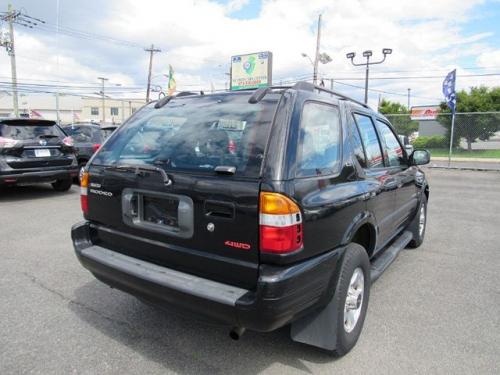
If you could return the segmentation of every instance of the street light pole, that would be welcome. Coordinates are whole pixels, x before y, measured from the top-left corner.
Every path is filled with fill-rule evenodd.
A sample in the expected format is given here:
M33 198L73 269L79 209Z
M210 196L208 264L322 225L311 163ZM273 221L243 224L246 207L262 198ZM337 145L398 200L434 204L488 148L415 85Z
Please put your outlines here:
M378 61L374 61L370 62L370 58L373 54L371 50L364 51L362 56L366 57L366 63L355 63L353 58L357 55L353 52L346 54L346 57L351 60L352 65L357 66L366 66L365 81L365 94L364 101L367 105L368 98L368 94L369 72L369 66L372 65L380 64L384 62L386 58L386 56L392 53L392 49L384 48L382 51L383 55L383 59Z
M99 80L101 80L102 86L101 90L102 106L102 125L106 124L105 123L105 81L108 81L108 78L102 77L98 77Z

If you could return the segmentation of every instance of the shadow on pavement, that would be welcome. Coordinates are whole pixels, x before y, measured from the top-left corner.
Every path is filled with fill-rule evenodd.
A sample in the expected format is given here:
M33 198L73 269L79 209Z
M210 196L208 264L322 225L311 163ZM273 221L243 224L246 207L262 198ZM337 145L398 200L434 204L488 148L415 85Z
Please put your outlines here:
M41 199L56 196L73 195L77 193L78 186L74 186L69 190L65 192L58 192L54 190L50 184L37 184L39 185L20 186L4 187L0 187L0 202L11 202L25 200Z
M229 338L229 328L186 317L177 312L161 310L143 303L127 294L114 290L95 280L86 284L75 290L74 294L75 298L69 305L70 309L83 321L102 333L139 353L147 359L154 361L169 370L187 374L195 373L250 374L259 373L277 363L285 364L303 372L312 373L305 362L322 363L332 362L336 359L327 352L291 341L288 326L271 333L262 333L248 332L238 341L234 341Z

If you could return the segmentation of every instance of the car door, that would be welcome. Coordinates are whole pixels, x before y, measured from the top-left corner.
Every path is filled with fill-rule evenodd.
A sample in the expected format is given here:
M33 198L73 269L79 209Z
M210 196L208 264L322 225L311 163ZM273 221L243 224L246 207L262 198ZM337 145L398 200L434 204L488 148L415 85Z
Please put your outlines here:
M384 121L376 118L376 123L383 149L385 162L391 174L397 182L397 187L395 200L396 204L394 211L394 229L396 230L405 224L415 211L417 203L417 188L415 184L415 168L409 168L408 158L400 141L390 125Z
M362 171L361 176L365 186L365 191L367 210L373 214L375 218L377 226L377 243L375 249L376 251L383 247L392 237L394 230L394 214L396 195L396 191L398 184L397 177L392 169L386 167L378 134L375 127L371 114L355 111L352 116L352 132L355 138L359 136L363 150L355 152Z

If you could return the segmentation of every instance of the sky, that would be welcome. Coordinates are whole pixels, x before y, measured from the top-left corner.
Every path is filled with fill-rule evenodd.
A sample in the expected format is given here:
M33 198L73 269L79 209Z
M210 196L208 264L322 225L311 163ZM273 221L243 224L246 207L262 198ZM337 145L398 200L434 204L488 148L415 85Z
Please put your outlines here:
M48 85L62 85L61 91L81 92L91 95L99 91L98 77L107 77L106 92L115 97L144 97L147 78L148 54L143 49L152 45L162 50L154 56L152 85L166 89L168 66L173 65L178 90L223 89L227 83L231 55L270 50L273 54L273 80L275 84L313 78L310 60L301 56L302 52L314 58L318 15L322 13L321 51L332 57L332 62L319 67L320 78L334 79L334 89L360 100L364 97L364 67L354 67L346 57L347 52L356 52L355 63L363 62L362 51L373 50L373 60L382 59L382 47L394 50L382 64L370 66L369 104L376 108L379 97L407 104L407 88L411 88L411 106L438 104L442 99L441 84L447 72L457 68L457 89L481 85L492 86L500 84L500 0L405 0L262 0L106 0L12 0L12 6L23 13L44 21L31 28L15 24L15 34L18 78L21 84L37 84L41 91L47 90ZM0 82L8 82L10 78L10 60L5 50L0 49ZM0 1L0 12L6 10L7 1Z

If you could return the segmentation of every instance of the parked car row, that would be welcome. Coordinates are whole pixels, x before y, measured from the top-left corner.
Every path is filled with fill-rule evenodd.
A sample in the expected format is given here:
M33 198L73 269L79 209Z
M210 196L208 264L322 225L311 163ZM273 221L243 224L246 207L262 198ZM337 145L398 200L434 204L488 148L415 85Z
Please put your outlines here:
M24 185L47 182L52 184L53 188L58 191L65 191L70 189L73 181L78 178L79 171L116 127L101 127L96 124L77 124L61 127L53 121L47 120L24 118L0 120L0 186Z

